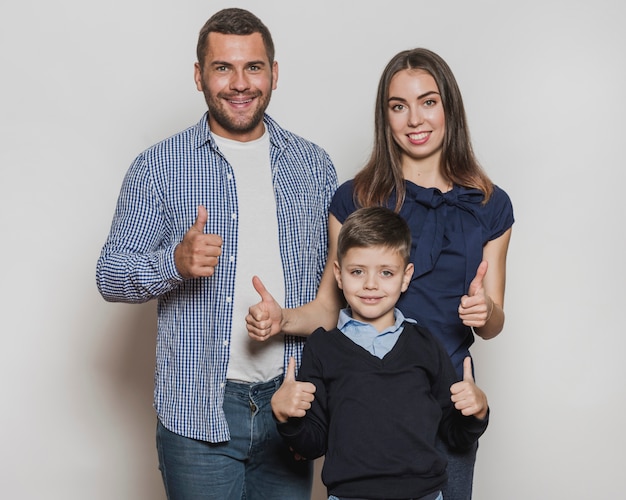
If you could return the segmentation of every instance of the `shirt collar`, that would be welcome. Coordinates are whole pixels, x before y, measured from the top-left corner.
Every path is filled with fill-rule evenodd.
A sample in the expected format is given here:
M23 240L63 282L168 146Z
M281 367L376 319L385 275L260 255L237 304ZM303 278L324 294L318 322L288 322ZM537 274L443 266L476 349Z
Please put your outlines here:
M339 316L337 327L339 330L343 330L344 327L349 324L360 325L367 324L352 318L352 314L350 308L345 308L340 311ZM410 318L405 318L401 311L394 307L394 313L395 321L394 325L386 329L384 332L392 332L396 331L401 327L404 322L416 323L416 321Z
M290 137L289 133L280 127L268 114L264 114L263 121L265 125L266 131L270 136L270 142L275 146L279 148L286 148L290 141ZM215 142L208 123L208 111L206 111L196 126L194 133L195 134L194 143L196 148L200 148L204 146L208 143L212 148L215 148Z

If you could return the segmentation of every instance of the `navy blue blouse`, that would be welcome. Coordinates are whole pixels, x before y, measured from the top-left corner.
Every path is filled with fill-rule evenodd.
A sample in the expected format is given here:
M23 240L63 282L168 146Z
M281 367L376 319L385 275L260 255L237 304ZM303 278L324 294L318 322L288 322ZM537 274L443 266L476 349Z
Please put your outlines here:
M506 192L496 186L492 196L486 204L482 204L485 195L479 190L455 186L449 192L443 193L438 188L424 188L406 180L406 196L400 213L410 226L413 239L411 257L415 270L410 286L400 299L397 306L407 318L412 318L430 330L441 343L449 354L460 378L463 372L462 364L474 339L471 329L463 324L458 315L459 299L466 293L482 259L483 248L486 243L500 236L513 225L514 220L512 203ZM357 208L353 194L353 180L341 185L334 195L329 211L342 223ZM395 194L388 200L388 207L394 209L396 200Z

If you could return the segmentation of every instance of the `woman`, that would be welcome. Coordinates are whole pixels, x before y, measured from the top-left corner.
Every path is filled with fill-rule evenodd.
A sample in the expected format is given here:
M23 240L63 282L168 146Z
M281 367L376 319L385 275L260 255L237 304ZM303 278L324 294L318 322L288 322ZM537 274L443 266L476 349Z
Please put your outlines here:
M462 98L455 79L447 63L435 53L425 49L414 49L398 53L386 66L379 83L375 113L375 143L370 159L354 179L341 185L332 200L329 219L329 254L326 268L316 300L298 309L280 309L256 277L253 282L263 301L251 308L248 318L248 331L253 338L263 340L276 333L305 334L320 326L334 328L340 303L330 268L336 257L336 240L341 225L350 213L362 206L383 205L398 211L410 224L413 240L411 257L416 269L411 284L398 303L398 307L406 317L413 318L430 330L446 348L460 377L463 363L476 334L485 339L493 338L503 330L506 257L514 218L510 199L505 192L493 184L477 162L471 145ZM462 453L447 450L449 481L443 498L450 500L471 498L473 471L476 453L475 449Z

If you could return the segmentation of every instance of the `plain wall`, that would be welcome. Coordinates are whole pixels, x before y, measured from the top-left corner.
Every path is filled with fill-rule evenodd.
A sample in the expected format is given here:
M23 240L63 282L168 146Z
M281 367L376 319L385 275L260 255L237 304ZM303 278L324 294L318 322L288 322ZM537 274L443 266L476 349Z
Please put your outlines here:
M420 45L436 51L450 63L463 93L476 153L491 177L512 196L516 217L508 260L505 332L494 340L475 343L478 382L488 394L492 410L491 426L481 441L475 480L476 500L547 498L624 498L623 451L626 447L624 369L625 248L624 229L626 39L624 2L616 0L441 1L245 1L77 0L27 0L0 4L0 150L1 308L0 497L18 499L163 500L154 444L155 415L151 405L155 339L155 305L106 304L95 289L95 264L107 234L123 176L134 157L148 146L198 121L206 107L192 80L197 32L208 17L223 6L242 6L259 15L273 32L281 75L269 111L281 124L327 148L343 181L351 177L367 158L372 138L374 96L380 72L395 52ZM314 499L325 498L318 482Z

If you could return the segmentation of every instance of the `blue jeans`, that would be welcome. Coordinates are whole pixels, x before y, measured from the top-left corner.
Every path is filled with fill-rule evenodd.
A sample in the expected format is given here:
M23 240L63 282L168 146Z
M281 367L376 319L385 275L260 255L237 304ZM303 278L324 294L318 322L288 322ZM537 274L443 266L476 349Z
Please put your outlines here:
M227 382L223 408L225 412L231 435L231 441L216 444L183 437L168 430L158 421L156 437L160 468L168 500L273 500L277 499L310 500L313 472L313 463L308 461L297 461L278 433L271 411L270 399L281 383L282 376L271 381L257 384L247 384Z
M476 443L468 450L461 452L449 449L445 443L439 442L439 449L443 451L448 461L447 469L448 479L443 489L443 495L446 500L472 500L472 495L474 468L478 447L478 443Z

